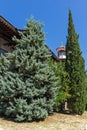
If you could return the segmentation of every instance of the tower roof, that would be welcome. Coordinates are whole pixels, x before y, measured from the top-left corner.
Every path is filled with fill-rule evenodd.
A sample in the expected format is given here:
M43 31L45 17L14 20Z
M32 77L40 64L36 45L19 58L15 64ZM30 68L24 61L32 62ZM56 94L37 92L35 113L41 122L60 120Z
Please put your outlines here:
M58 51L56 52L66 51L66 50L65 46L61 46L56 49Z

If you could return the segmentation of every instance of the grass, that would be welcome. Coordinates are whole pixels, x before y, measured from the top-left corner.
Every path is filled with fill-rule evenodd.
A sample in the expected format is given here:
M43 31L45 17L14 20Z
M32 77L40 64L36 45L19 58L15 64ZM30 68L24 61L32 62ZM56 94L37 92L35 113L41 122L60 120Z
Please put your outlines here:
M43 121L38 122L26 123L18 123L6 120L2 118L0 118L0 128L3 128L1 129L0 130L86 130L87 118L87 112L85 112L82 116L78 115L70 115L66 114L54 113L54 115L50 116Z

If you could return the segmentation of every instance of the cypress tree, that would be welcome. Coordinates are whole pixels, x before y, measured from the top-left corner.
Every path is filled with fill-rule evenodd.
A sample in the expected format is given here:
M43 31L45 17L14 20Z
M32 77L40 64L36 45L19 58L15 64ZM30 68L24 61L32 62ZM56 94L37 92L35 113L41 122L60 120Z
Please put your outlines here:
M0 63L2 67L0 69L0 74L1 72L0 79L0 112L4 115L9 118L13 118L13 120L18 121L29 121L40 120L46 118L49 114L53 113L54 100L55 96L55 92L56 78L54 74L54 73L49 66L49 60L51 57L51 55L48 49L45 45L45 44L44 40L45 36L42 29L42 24L36 21L35 22L32 18L27 22L26 29L24 32L19 32L20 36L20 39L14 37L14 40L16 44L16 48L13 52L8 54L6 58L5 56L3 61L3 56L1 59L2 62Z
M66 65L66 70L68 73L70 82L69 83L70 89L70 93L71 97L69 101L69 104L72 111L73 112L77 114L82 114L84 112L86 105L86 88L84 79L85 73L84 59L83 59L81 51L78 40L79 37L75 31L74 25L73 22L71 10L69 10L69 17L68 30L68 34L66 48L66 60L65 67Z

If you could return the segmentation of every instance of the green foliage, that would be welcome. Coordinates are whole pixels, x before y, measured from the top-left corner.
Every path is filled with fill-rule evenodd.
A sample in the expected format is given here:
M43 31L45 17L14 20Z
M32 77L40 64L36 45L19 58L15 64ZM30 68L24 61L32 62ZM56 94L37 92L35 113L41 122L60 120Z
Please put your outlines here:
M5 61L0 63L1 68L0 69L0 74L1 72L0 79L0 112L4 115L9 118L11 118L16 121L27 121L40 120L46 118L49 114L53 113L54 100L56 92L56 78L53 71L52 70L50 66L49 68L49 60L51 56L51 55L47 47L45 46L44 41L44 34L42 30L42 24L32 19L30 19L27 23L26 30L23 32L19 32L20 36L20 40L15 37L14 38L15 43L16 41L16 46L14 51L13 52L8 54L7 57L0 58L0 60Z
M72 18L72 14L70 10L69 13L69 19L68 30L68 34L66 48L66 64L65 62L66 70L67 74L68 72L70 82L69 83L71 97L69 101L70 109L71 107L72 112L79 114L82 114L84 112L86 104L86 87L84 83L85 81L84 82L85 77L84 79L85 73L84 60L82 56L82 55L78 41L78 35L76 34Z
M87 87L87 71L86 69L85 78L85 84Z
M55 73L55 75L57 78L57 83L58 81L57 86L57 95L55 99L55 106L54 106L56 111L63 111L64 107L64 104L66 100L70 98L70 94L69 93L70 89L68 85L69 80L68 79L68 75L66 71L65 70L65 63L60 61L61 62L55 62L53 61L50 63L51 67Z

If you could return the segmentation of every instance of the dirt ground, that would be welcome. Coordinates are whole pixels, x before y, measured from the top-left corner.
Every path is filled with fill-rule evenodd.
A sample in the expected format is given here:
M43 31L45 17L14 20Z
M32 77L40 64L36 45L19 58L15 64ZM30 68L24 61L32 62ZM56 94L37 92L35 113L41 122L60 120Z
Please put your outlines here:
M50 116L43 121L38 122L26 123L17 123L10 121L8 121L2 118L0 118L0 130L87 130L86 125L87 127L87 112L85 112L82 116L78 115L71 115L56 113L53 114L55 115Z

